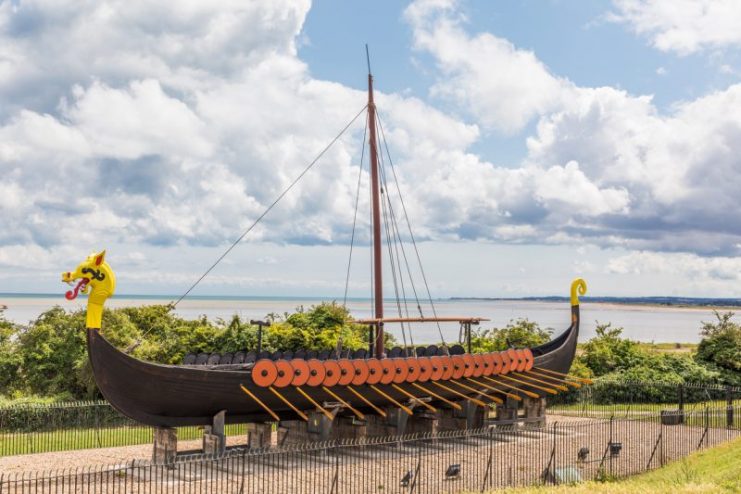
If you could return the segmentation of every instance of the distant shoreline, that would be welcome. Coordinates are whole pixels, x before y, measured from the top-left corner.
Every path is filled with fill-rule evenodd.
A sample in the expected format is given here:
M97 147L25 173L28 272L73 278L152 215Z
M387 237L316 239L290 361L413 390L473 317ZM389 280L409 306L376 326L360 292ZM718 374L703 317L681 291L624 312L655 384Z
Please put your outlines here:
M737 309L741 308L741 298L707 298L658 296L642 297L605 297L581 296L580 301L588 303L612 304L626 306L641 306L675 308L706 308ZM343 297L325 296L234 295L192 295L187 298L194 300L237 301L263 300L268 301L274 300L297 301L324 301L339 300ZM457 296L433 298L435 302L456 301L491 301L514 302L554 302L559 303L568 302L571 298L563 296L496 297ZM116 298L120 299L141 300L177 300L178 296L170 294L117 294ZM63 292L53 293L17 293L0 293L0 298L29 298L33 299L64 298ZM348 301L370 301L368 297L347 297ZM394 301L393 297L384 299L390 302Z
M580 301L587 303L594 303L627 306L635 306L669 308L716 309L723 309L728 310L741 309L741 299L729 298L702 298L680 297L593 297L581 296ZM484 301L539 302L568 302L571 298L562 296L546 296L542 297L522 297L514 298L492 297L452 297L447 300L453 301Z

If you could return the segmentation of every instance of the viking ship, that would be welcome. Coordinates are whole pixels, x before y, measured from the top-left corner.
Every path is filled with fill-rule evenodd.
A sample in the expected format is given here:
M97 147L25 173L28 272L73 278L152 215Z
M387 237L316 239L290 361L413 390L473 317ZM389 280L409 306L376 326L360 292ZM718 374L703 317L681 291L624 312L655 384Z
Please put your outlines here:
M369 350L321 352L240 352L217 356L188 355L182 365L166 365L140 360L113 346L100 331L104 302L115 292L115 276L105 259L105 252L91 255L72 272L62 274L62 282L80 281L66 296L71 299L80 292L89 293L87 321L87 349L95 380L101 393L121 413L139 422L159 427L173 427L211 424L214 416L225 411L225 423L252 423L302 419L307 421L309 412L319 412L332 419L335 415L327 410L327 403L339 404L340 413L362 419L368 414L385 416L390 406L412 416L416 410L461 409L462 405L487 408L501 403L534 399L578 387L588 381L568 374L575 355L580 322L579 297L587 291L585 281L576 278L571 287L571 323L567 330L544 345L528 348L509 348L505 352L471 353L470 327L485 320L475 317L385 317L384 310L382 247L382 183L372 76L369 68L366 113L370 171L374 317L353 321L368 326L370 333ZM457 322L467 329L468 349L460 345L385 349L384 325L413 323Z

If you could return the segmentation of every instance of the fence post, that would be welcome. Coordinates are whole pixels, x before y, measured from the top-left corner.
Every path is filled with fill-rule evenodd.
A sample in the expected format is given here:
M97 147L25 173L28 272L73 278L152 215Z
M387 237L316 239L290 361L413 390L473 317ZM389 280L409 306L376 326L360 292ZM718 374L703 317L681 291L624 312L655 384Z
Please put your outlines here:
M613 436L613 432L614 416L613 414L610 418L610 437L608 447L610 449L609 456L609 461L610 477L614 476L613 475L613 456L612 452Z
M684 409L684 385L683 383L678 385L678 410L683 411Z
M727 428L733 428L734 424L734 419L733 398L732 389L730 385L726 387L726 401L727 405L726 410L726 418Z

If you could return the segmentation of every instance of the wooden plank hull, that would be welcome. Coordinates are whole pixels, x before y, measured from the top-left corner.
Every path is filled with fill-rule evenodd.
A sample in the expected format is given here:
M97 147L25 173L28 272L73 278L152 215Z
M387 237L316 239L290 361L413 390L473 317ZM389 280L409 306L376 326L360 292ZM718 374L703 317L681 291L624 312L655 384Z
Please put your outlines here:
M210 424L213 416L225 409L227 423L266 422L274 419L240 389L240 384L247 388L283 420L296 419L296 413L267 389L255 385L249 370L222 370L184 366L165 365L141 361L118 350L107 341L98 330L87 329L88 352L96 382L104 397L121 413L139 422L153 426L172 427ZM579 328L579 306L572 306L572 326L558 337L542 346L532 348L536 367L567 373L574 359ZM316 408L293 387L289 386L278 391L299 409L308 410ZM378 407L390 406L389 400L365 384L353 388ZM358 398L342 386L333 386L331 391L364 412L373 413L372 409L364 406ZM318 402L337 401L320 388L305 386L301 388ZM379 385L378 389L400 402L407 402L409 398L390 385ZM462 397L428 383L422 385L450 401L460 401ZM408 383L401 383L400 387L415 396L423 396L423 392ZM449 387L473 397L477 395L452 384L440 381ZM539 389L527 387L529 391L543 394Z

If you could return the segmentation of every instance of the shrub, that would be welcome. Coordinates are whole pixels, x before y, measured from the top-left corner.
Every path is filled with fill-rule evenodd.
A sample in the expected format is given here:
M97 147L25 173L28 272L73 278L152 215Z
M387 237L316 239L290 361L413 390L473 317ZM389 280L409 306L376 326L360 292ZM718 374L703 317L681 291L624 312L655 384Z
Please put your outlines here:
M483 330L472 330L471 335L472 352L487 352L500 351L515 347L526 347L531 348L545 343L549 341L553 330L540 328L537 322L530 321L526 318L521 318L514 321L510 321L505 328L499 329L495 328Z
M741 325L733 321L734 313L729 311L721 315L718 311L714 311L717 321L713 323L703 322L701 333L703 337L699 345L694 359L698 362L717 372L724 384L741 386Z

